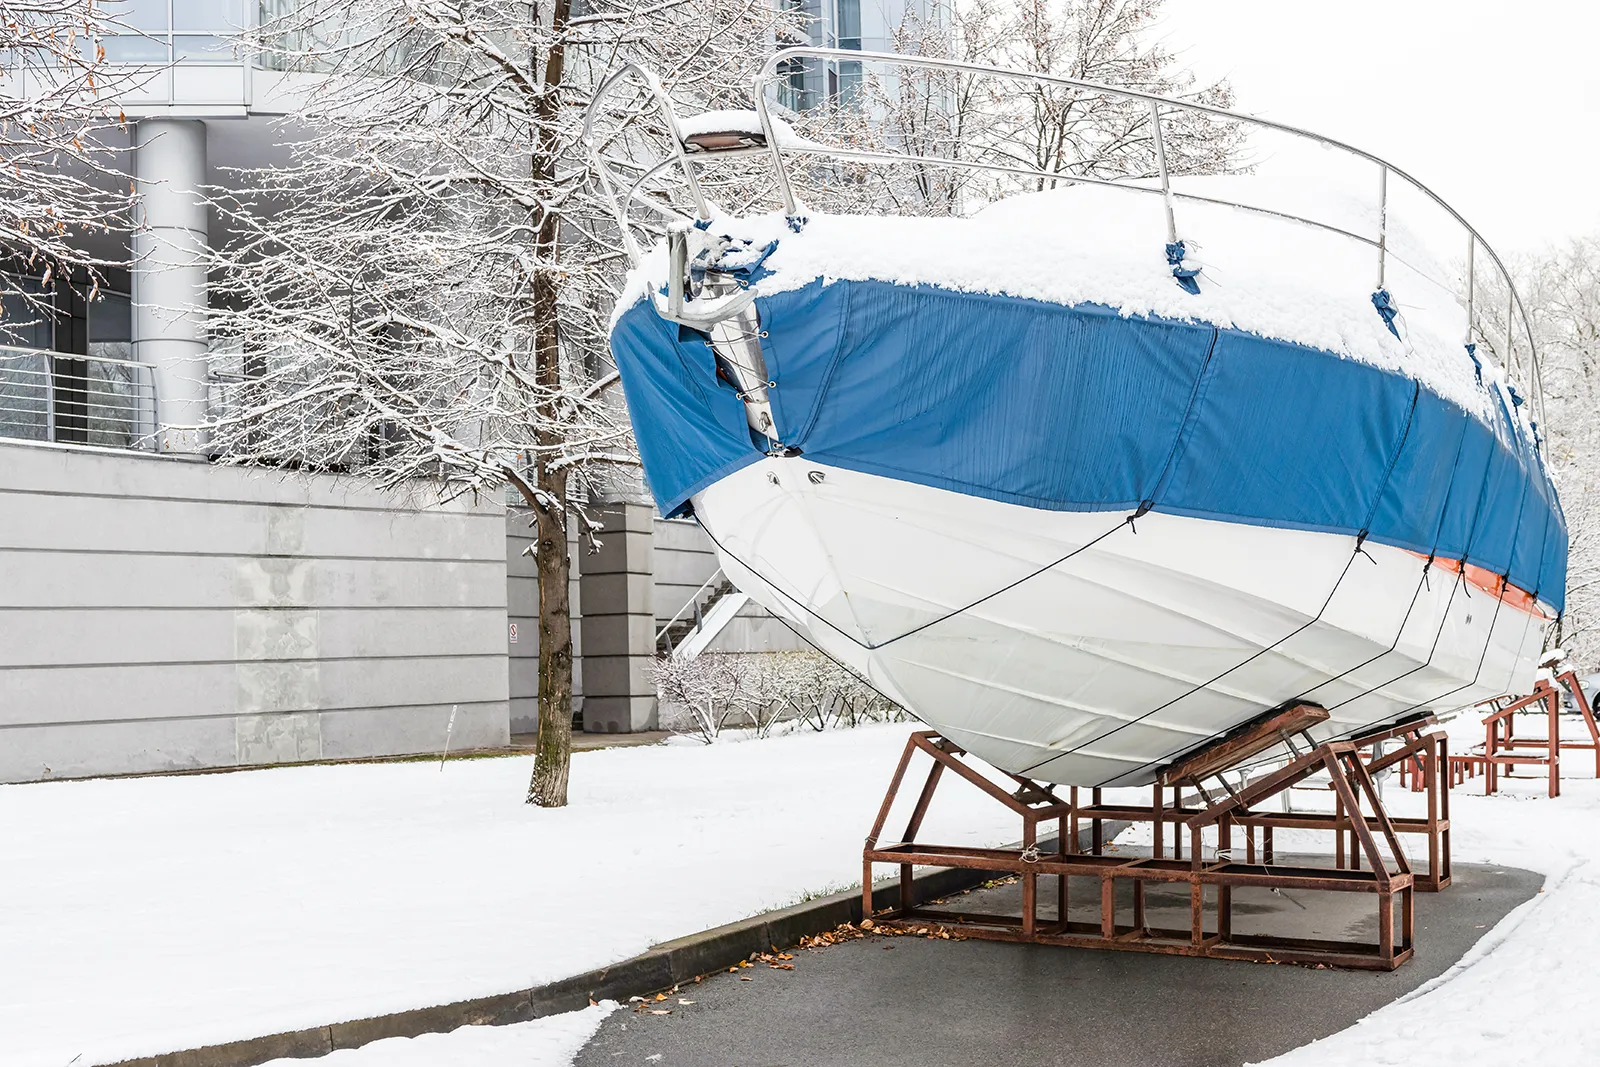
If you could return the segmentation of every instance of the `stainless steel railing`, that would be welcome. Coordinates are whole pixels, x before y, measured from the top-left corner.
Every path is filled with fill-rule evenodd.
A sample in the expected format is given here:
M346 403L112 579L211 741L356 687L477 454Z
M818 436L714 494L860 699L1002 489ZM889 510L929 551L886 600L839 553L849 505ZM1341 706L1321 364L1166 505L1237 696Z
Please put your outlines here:
M155 385L150 365L125 360L0 345L0 438L92 445L103 447L145 450L153 448L156 419Z
M725 576L720 566L690 597L658 631L655 636L655 643L657 647L674 624L691 612L695 616L696 625L695 630L699 629L702 623L703 604L701 598L706 592L725 580Z
M1181 206L1185 201L1214 204L1278 218L1339 235L1372 249L1375 290L1385 288L1391 258L1392 182L1408 187L1442 211L1465 245L1464 280L1418 272L1456 297L1466 310L1467 330L1462 342L1488 341L1513 382L1527 391L1542 422L1545 405L1542 369L1530 315L1502 258L1462 215L1421 182L1384 159L1340 141L1304 129L1204 104L1083 80L952 60L886 53L802 46L783 49L770 56L754 83L755 106L764 134L765 146L693 154L685 152L672 102L652 72L634 63L617 70L597 90L586 117L585 136L602 185L613 200L625 245L636 266L643 256L627 212L632 203L672 220L709 219L712 214L696 169L731 157L769 156L783 208L791 216L802 210L790 176L790 157L819 157L882 165L913 163L1067 184L1089 184L1164 198L1167 244L1181 239ZM873 151L807 141L784 144L771 116L768 92L783 77L780 66L797 59L836 60L979 75L1064 88L1149 106L1158 182L1152 186L1008 163L905 152ZM1166 156L1163 124L1176 112L1199 113L1291 137L1372 165L1377 225L1373 233L1360 233L1330 222L1245 202L1191 195L1173 189ZM630 77L638 81L658 107L673 148L665 158L639 168L632 182L622 180L609 165L594 123L611 92ZM655 178L674 166L680 169L695 215L677 209L649 187ZM1478 296L1482 290L1503 293L1504 308L1483 308ZM1478 264L1486 260L1493 276L1484 279Z

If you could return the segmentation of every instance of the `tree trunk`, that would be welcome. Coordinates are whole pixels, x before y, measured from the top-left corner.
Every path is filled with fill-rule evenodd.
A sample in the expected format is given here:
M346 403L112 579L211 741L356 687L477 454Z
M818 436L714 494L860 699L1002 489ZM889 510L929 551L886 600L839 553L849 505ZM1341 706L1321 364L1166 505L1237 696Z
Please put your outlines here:
M566 806L572 734L572 631L570 605L570 566L564 513L553 506L540 506L536 499L533 506L537 520L536 560L540 598L539 641L538 736L533 773L526 800L541 807ZM564 501L566 493L566 474L548 471L548 463L538 464L537 481L544 500Z
M539 447L535 463L535 511L538 527L536 557L540 595L538 740L527 802L543 807L566 806L571 749L573 669L566 512L568 475L564 467L552 466L563 446L560 416L555 399L562 379L559 304L560 215L545 209L538 223L535 272L530 281L536 381L547 398L536 412ZM538 119L530 164L534 178L548 181L554 179L555 122L564 75L564 35L570 15L571 0L555 0L551 16L552 44L544 59L544 92L534 105Z

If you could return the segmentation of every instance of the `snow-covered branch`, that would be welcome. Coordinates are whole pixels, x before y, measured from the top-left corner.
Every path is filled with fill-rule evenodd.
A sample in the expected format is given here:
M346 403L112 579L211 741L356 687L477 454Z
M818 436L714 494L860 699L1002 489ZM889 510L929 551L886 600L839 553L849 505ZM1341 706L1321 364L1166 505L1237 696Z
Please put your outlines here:
M0 293L16 321L0 323L3 328L22 326L19 316L49 315L49 295L57 284L83 284L91 292L98 287L100 267L108 265L85 250L85 234L107 233L124 226L131 196L127 178L114 170L107 138L124 124L116 97L140 77L133 69L107 70L101 38L114 28L99 0L0 0L0 255L7 261L0 270Z
M238 174L213 199L229 239L214 255L211 333L227 352L211 439L225 461L349 471L386 486L425 485L442 495L517 493L534 513L540 594L540 746L530 800L564 804L572 669L566 530L589 501L622 487L639 492L631 435L605 336L623 265L616 222L589 169L581 118L597 84L621 62L670 60L669 85L693 109L746 93L780 16L763 0L708 4L668 0L586 0L577 15L571 0L308 0L256 32L249 46L268 66L314 75L290 124L291 164ZM660 117L642 98L610 109L614 127L660 138Z

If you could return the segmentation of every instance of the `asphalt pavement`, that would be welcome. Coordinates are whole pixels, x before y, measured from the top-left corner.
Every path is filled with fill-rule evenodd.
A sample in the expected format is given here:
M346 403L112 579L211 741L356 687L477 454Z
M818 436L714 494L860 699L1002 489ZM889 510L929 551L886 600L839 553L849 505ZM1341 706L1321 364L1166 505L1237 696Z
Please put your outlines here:
M1417 955L1396 972L1378 973L1255 964L1140 953L875 935L814 950L793 950L792 971L762 963L684 986L669 998L614 1013L576 1060L576 1067L1002 1067L1148 1067L1219 1067L1257 1062L1338 1031L1448 969L1499 919L1539 891L1543 876L1512 868L1457 864L1454 884L1442 894L1416 893ZM1362 894L1296 894L1236 890L1235 929L1321 937L1376 938L1374 898ZM1163 925L1161 912L1172 908L1179 927L1187 923L1188 887L1149 887L1147 901L1151 925ZM1018 907L1019 888L1011 884L973 891L959 900L963 911L1009 911ZM1073 881L1073 900L1094 901L1094 886ZM1040 902L1053 900L1054 890L1041 879Z

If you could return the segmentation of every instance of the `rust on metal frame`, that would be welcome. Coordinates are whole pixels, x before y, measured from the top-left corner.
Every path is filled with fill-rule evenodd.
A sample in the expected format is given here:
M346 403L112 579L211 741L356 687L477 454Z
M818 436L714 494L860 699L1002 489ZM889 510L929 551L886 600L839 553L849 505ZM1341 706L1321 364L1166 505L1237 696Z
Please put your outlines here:
M1486 795L1497 792L1502 768L1508 772L1519 766L1544 767L1547 780L1547 794L1551 799L1560 796L1560 754L1564 744L1559 735L1560 692L1541 678L1530 694L1501 705L1482 720L1486 732L1482 752L1469 754L1472 767L1483 770ZM1547 736L1543 738L1516 738L1514 732L1515 716L1523 709L1543 704L1547 721Z
M1371 755L1363 762L1369 776L1394 767L1414 792L1426 792L1426 816L1417 817L1388 817L1396 833L1420 835L1427 837L1428 865L1426 873L1414 873L1417 891L1438 892L1452 884L1448 774L1448 739L1441 733L1425 732L1438 721L1431 715L1360 735L1349 741L1357 750L1368 749ZM1353 825L1356 817L1336 795L1334 812L1253 812L1235 819L1247 831L1247 860L1255 860L1255 829L1262 831L1264 861L1270 863L1273 857L1272 830L1282 828L1335 832L1336 866L1359 865L1363 856ZM1362 815L1369 830L1379 830L1377 815ZM1399 741L1399 746L1385 753L1380 746L1389 741Z
M1422 817L1390 817L1398 833L1426 836L1429 863L1425 873L1414 872L1417 891L1440 892L1452 883L1448 782L1448 739L1441 733L1424 732L1438 723L1433 715L1423 715L1400 724L1381 727L1350 739L1355 748L1373 751L1366 768L1371 775L1396 766L1414 791L1427 793L1427 815ZM1353 817L1336 795L1333 812L1274 812L1253 810L1235 817L1234 822L1246 832L1246 862L1257 862L1257 834L1260 830L1260 859L1267 864L1274 863L1274 829L1281 828L1335 833L1335 867L1359 866L1363 856L1353 826ZM1098 853L1102 821L1152 822L1154 856L1165 855L1166 825L1185 822L1204 809L1182 805L1180 785L1173 785L1170 803L1161 784L1155 785L1151 805L1103 805L1096 789L1090 804L1075 806L1074 821L1089 820ZM1240 746L1257 754L1279 740L1272 736L1267 744ZM1182 835L1173 842L1173 858L1183 858ZM1314 705L1301 705L1316 710L1305 717L1309 723L1325 718ZM1185 781L1180 775L1169 770L1161 780ZM1379 828L1375 816L1366 815L1369 830ZM1394 740L1399 746L1384 753L1379 747ZM1249 723L1231 736L1242 737L1252 729ZM1266 731L1258 730L1255 735L1258 741Z
M863 914L890 925L944 924L971 938L1270 962L1391 970L1408 960L1414 952L1414 877L1369 772L1353 742L1323 743L1297 755L1284 767L1200 807L1181 805L1181 786L1174 788L1174 806L1164 806L1161 784L1150 809L1103 805L1100 789L1091 790L1092 805L1079 808L1076 787L1063 802L1050 786L1008 774L1019 788L1011 793L968 765L960 748L932 732L919 732L908 741L863 852ZM1366 869L1295 867L1232 860L1232 826L1255 815L1250 806L1326 770L1347 811L1360 812L1364 800L1374 814L1350 822L1349 830L1367 863ZM1373 894L1378 902L1378 944L1235 934L1232 928L1232 890L1238 886ZM1021 848L998 849L922 844L915 840L935 790L946 769L958 775L1022 818L1024 829ZM1022 885L1022 915L1013 917L930 910L916 902L911 875L914 865L950 866L1017 875ZM1098 833L1088 853L1076 852L1077 828L1086 816L1097 831L1103 819L1136 813L1160 826L1175 824L1174 857L1131 858L1104 855ZM1153 929L1144 912L1146 883L1188 883L1191 900L1189 929ZM905 833L897 843L878 843L913 756L920 751L934 760ZM1071 921L1068 894L1072 877L1099 879L1099 922ZM872 877L875 864L896 864L901 872L899 905L875 915L872 910ZM1057 875L1057 919L1045 922L1038 915L1039 877ZM1124 922L1116 901L1117 880L1132 882L1132 920ZM1040 824L1057 822L1057 848L1045 853L1038 846ZM1202 834L1213 827L1218 833L1218 859L1205 861ZM1221 773L1214 760L1197 761L1204 751L1187 756L1185 761L1209 774ZM1393 870L1379 847L1380 835L1393 859ZM1189 838L1188 859L1182 858L1185 830Z
M1568 669L1557 676L1557 684L1566 688L1581 716L1590 738L1588 742L1561 738L1559 731L1560 691L1542 679L1537 683L1533 693L1506 704L1497 703L1494 711L1482 721L1487 731L1483 751L1455 757L1450 780L1452 784L1460 784L1481 770L1485 775L1485 793L1497 792L1501 767L1512 769L1521 764L1546 767L1549 797L1559 796L1561 771L1560 760L1562 751L1590 751L1595 757L1595 777L1600 779L1600 730L1593 707L1574 672ZM1515 736L1515 714L1541 702L1545 704L1547 720L1547 736L1542 738Z
M1268 749L1283 744L1286 735L1292 736L1328 719L1329 711L1316 704L1296 702L1242 725L1220 739L1205 745L1182 758L1164 771L1159 780L1161 784L1171 786L1190 782L1195 783L1241 764Z

